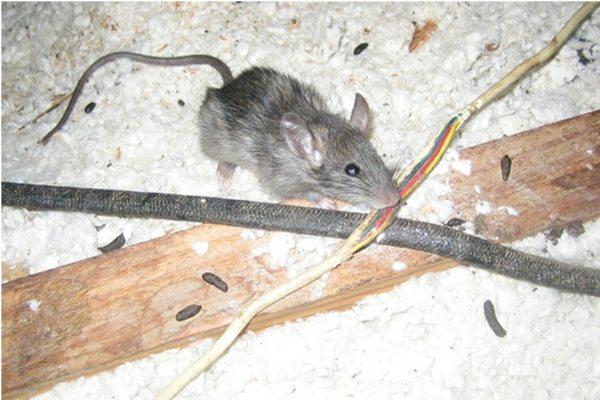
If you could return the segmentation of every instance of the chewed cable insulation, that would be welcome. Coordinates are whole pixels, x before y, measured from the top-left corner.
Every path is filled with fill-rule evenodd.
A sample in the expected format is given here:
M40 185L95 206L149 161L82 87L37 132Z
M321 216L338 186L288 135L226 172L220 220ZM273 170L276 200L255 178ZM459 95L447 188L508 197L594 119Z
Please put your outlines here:
M362 231L361 240L352 249L358 251L390 225L394 217L401 205L402 200L408 197L429 174L432 171L442 158L459 129L470 114L462 112L455 116L441 129L439 133L432 138L428 144L406 169L394 180L397 182L400 201L397 205L376 211L370 214L368 219L364 223L366 229Z

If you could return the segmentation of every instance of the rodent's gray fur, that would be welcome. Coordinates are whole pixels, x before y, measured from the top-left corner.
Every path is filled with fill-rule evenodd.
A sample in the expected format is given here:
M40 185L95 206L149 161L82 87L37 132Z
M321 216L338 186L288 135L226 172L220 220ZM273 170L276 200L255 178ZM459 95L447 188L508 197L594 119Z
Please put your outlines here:
M326 198L343 200L355 205L379 208L396 204L398 197L391 174L367 139L368 113L366 102L359 95L366 120L361 130L353 115L350 122L330 112L322 98L313 87L302 83L287 75L268 68L255 67L241 73L237 78L218 89L209 88L200 111L201 146L204 153L215 160L241 166L254 172L264 190L280 198ZM308 155L297 155L285 134L285 120L294 128L301 124L318 143L313 144L318 151L319 140L323 140L323 152L315 151ZM355 177L347 175L344 168L351 163L355 164L361 169Z

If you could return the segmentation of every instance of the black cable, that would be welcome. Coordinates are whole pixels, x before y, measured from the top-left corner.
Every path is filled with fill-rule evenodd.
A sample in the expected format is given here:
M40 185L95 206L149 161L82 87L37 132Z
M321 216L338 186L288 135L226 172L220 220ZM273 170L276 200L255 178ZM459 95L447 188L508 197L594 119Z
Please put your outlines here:
M69 211L138 218L153 218L221 224L268 230L341 238L346 238L364 218L364 214L321 209L209 197L154 193L52 186L2 182L2 205L37 210ZM439 255L507 276L537 284L600 297L600 270L576 266L528 254L446 227L412 220L398 218L386 232L380 244L409 248Z

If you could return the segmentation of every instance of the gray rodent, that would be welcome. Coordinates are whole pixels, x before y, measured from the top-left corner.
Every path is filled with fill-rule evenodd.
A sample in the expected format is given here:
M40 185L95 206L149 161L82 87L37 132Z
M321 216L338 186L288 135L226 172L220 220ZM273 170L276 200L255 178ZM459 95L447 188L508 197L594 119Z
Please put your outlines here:
M45 144L66 121L85 83L94 71L103 65L120 57L152 65L173 66L200 64L210 64L221 74L225 85L219 89L209 88L199 114L202 152L219 162L218 173L221 186L227 185L237 165L254 172L263 188L271 194L283 198L307 198L320 205L331 206L330 198L344 200L354 205L381 208L394 205L399 199L391 174L367 139L369 112L367 102L357 93L350 121L330 112L322 98L313 87L302 83L291 77L268 68L252 67L234 79L228 67L221 61L211 56L201 55L178 57L155 57L126 52L118 52L102 57L90 66L79 81L65 113L56 127L40 141Z

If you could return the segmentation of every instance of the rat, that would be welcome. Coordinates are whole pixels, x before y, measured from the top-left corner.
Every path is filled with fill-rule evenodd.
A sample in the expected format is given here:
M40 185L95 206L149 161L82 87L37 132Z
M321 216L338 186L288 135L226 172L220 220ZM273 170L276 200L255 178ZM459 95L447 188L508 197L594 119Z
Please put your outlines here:
M220 74L225 84L220 88L209 88L199 112L201 151L218 162L217 173L221 189L228 187L237 166L251 170L256 176L263 190L279 198L305 198L323 207L333 208L332 199L342 200L359 207L381 208L395 205L400 200L391 174L369 141L369 107L363 96L356 94L350 121L329 111L321 95L311 86L270 68L252 67L234 78L226 64L213 56L199 55L176 57L156 57L127 52L118 52L101 57L87 69L79 81L61 120L40 142L44 144L64 125L87 81L95 70L109 62L121 58L153 65L174 66L207 64L213 66Z
M329 111L323 99L313 87L302 83L292 77L269 68L254 67L244 71L236 78L219 89L209 88L199 114L202 151L211 158L219 161L218 174L222 186L227 186L237 165L254 172L262 188L273 195L284 198L307 198L320 205L330 207L330 199L344 200L354 205L381 208L394 205L399 199L392 179L392 175L368 140L369 110L367 102L360 94L356 94L353 110L349 121Z

